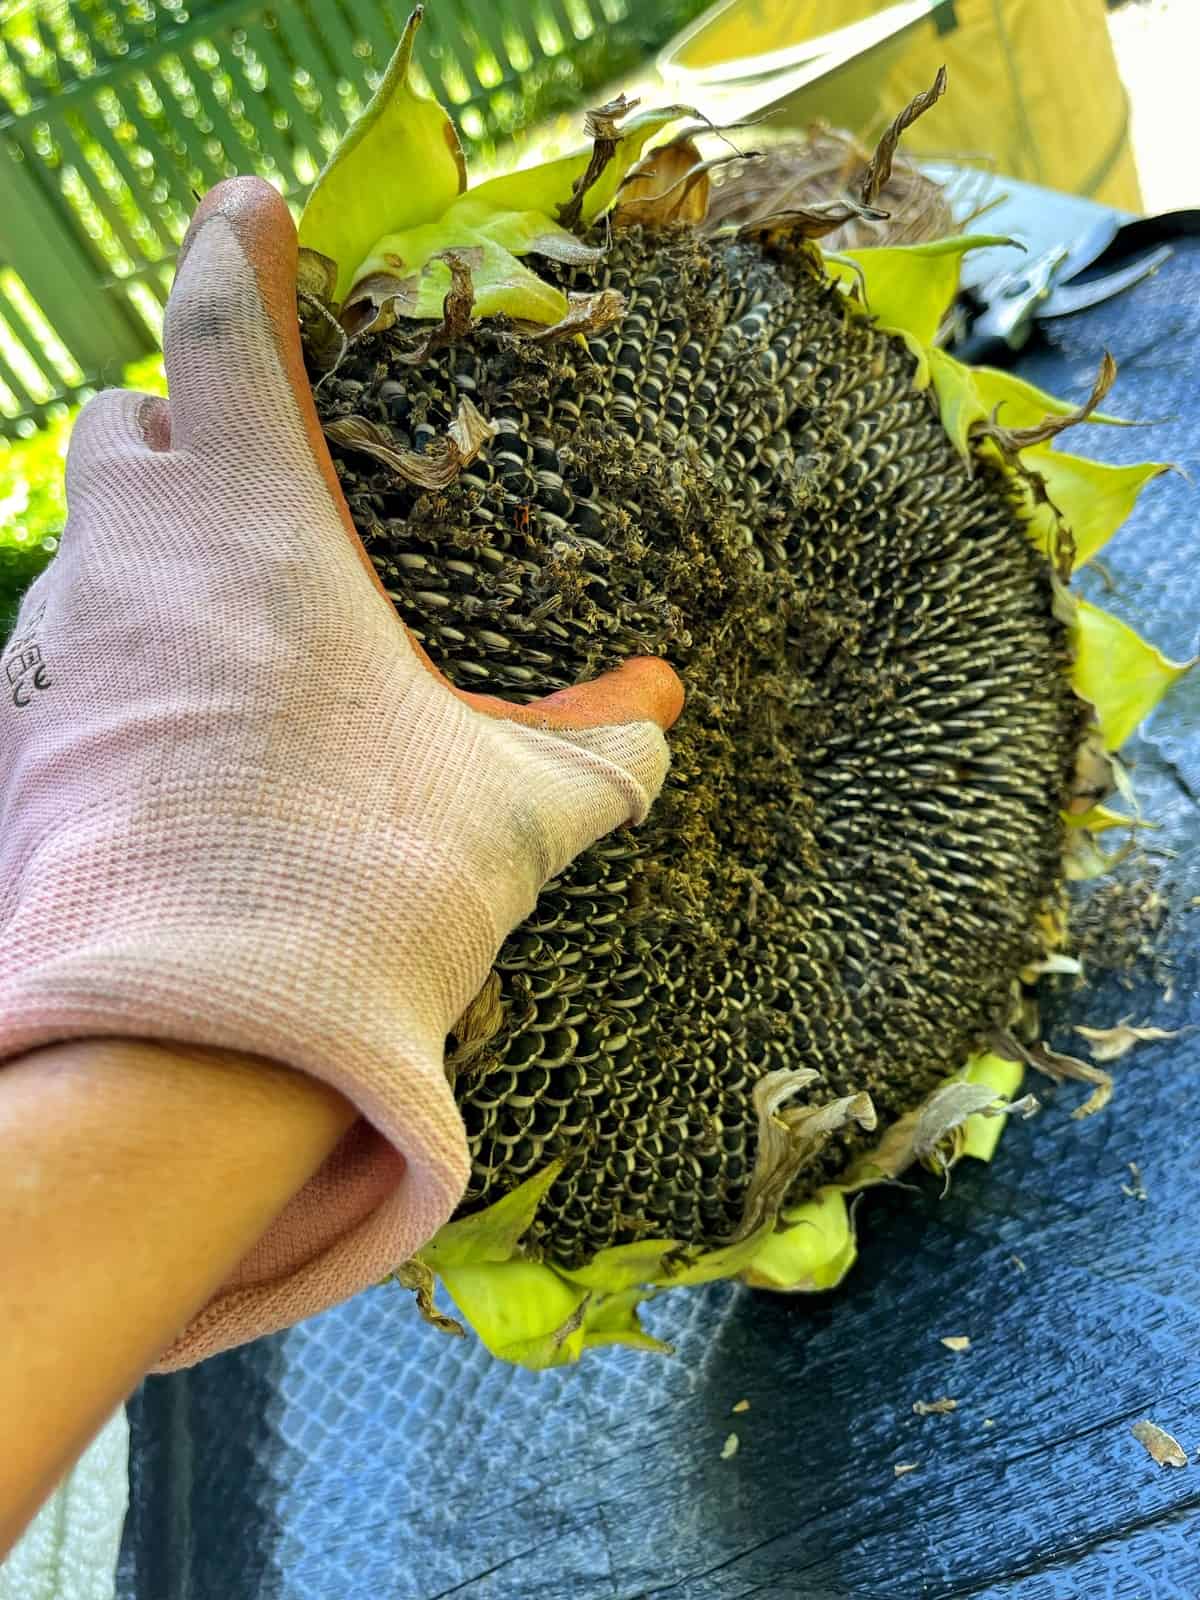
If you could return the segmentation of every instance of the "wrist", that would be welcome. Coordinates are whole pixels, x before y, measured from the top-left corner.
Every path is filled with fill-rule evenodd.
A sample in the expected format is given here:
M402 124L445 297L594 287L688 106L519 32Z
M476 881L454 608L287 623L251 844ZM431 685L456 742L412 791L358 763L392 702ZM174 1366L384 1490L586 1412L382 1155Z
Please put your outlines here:
M343 1135L353 1119L353 1109L329 1088L272 1063L227 1052L166 1048L146 1041L81 1039L32 1052L0 1070L0 1264L7 1291L0 1302L0 1408L9 1438L21 1444L0 1458L0 1553L94 1431L231 1271Z

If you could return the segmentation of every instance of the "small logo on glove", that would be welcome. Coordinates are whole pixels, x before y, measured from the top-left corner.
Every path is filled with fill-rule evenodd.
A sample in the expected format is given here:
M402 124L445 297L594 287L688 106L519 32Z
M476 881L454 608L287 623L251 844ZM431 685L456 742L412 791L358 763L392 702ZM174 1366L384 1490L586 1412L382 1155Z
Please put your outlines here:
M51 683L40 646L33 639L34 626L40 619L40 612L26 628L22 635L11 640L3 658L6 677L11 693L12 702L18 709L30 705L35 693L50 687Z

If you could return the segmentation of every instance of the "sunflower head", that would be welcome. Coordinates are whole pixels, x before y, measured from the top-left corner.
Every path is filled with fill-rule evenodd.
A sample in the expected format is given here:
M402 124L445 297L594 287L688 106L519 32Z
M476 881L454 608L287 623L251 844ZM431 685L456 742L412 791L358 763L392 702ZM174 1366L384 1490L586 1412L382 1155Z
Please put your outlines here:
M681 1237L650 1225L592 1227L621 1241L596 1248L558 1245L548 1212L584 1192L568 1184L568 1168L587 1158L587 1128L571 1146L547 1144L532 1169L500 1171L480 1181L487 1202L468 1206L398 1275L441 1326L457 1327L432 1302L438 1280L494 1355L544 1368L600 1344L662 1349L637 1320L639 1303L663 1290L737 1275L749 1284L790 1292L825 1290L839 1283L856 1258L852 1197L921 1163L945 1178L963 1156L988 1160L1016 1100L1026 1064L1054 1072L1055 1060L1035 1038L1021 1043L1031 983L1072 959L1066 952L1065 881L1105 869L1097 836L1134 820L1104 804L1115 788L1130 793L1117 751L1188 664L1170 662L1124 623L1070 594L1069 579L1103 547L1162 463L1113 468L1056 447L1067 426L1113 424L1099 409L1116 369L1106 358L1092 396L1075 407L1003 373L953 360L938 343L966 251L1006 243L989 235L824 252L816 241L850 221L876 223L899 133L945 89L943 76L888 131L853 190L815 204L764 205L732 222L707 217L709 173L694 139L705 124L692 107L644 111L621 98L590 113L580 153L469 184L456 130L413 75L414 12L381 87L333 156L304 211L302 292L319 313L308 343L316 364L334 372L349 350L402 333L390 357L416 374L449 347L468 347L492 331L539 351L555 340L578 346L602 375L619 358L609 403L628 409L631 391L659 395L669 363L699 362L703 306L654 310L658 325L671 324L675 355L643 350L635 283L604 278L609 239L626 227L676 240L690 229L714 252L737 244L727 261L786 260L845 351L825 352L823 384L862 434L844 478L810 491L836 521L837 502L867 471L903 480L905 463L894 460L910 420L938 434L934 456L949 486L921 485L923 517L942 516L942 502L957 495L966 507L961 556L924 578L946 616L945 593L1003 523L1051 632L1066 640L1050 704L1074 700L1040 753L984 746L971 720L986 702L988 672L956 643L945 686L944 745L961 734L985 785L1021 794L1024 760L1056 776L1040 847L1057 865L1045 890L1029 905L1020 961L993 978L1008 1012L975 1029L950 1069L883 1118L875 1088L856 1085L856 1061L819 1073L801 1052L754 1075L728 1145L747 1163L736 1185L736 1219L710 1237ZM686 504L686 483L730 437L777 472L781 449L795 448L777 418L772 434L758 397L742 412L713 398L687 415L698 449L686 453L679 420L643 434L656 479ZM465 398L440 456L403 447L362 417L326 421L334 445L361 452L400 476L413 491L443 487L488 452L495 429ZM942 829L948 859L988 861L988 842L925 793L935 780L921 771L914 785L915 853L905 871L918 875ZM561 460L540 469L556 518L584 550L604 544L569 519L594 515L601 493L585 472L567 496ZM463 1083L494 1043L499 1012L494 993L456 1029ZM773 278L762 291L783 320L765 361L804 374L803 340L779 308L783 291ZM753 575L788 558L782 534L729 524L729 551L761 538ZM548 449L536 416L504 427L506 461ZM562 627L534 640L530 661L549 663ZM923 979L940 996L948 983L933 949ZM804 937L841 938L821 907ZM864 420L877 394L899 433ZM861 852L864 897L881 891L869 853ZM870 785L874 747L842 786ZM824 1003L799 977L792 1012ZM753 872L742 872L747 927L758 895ZM673 1149L673 1171L701 1170L692 1149ZM930 608L918 588L894 604L918 616ZM848 736L832 719L827 740L841 761ZM731 1035L715 1025L721 1060L736 1053ZM981 664L990 649L984 615L976 643ZM471 1107L486 1122L495 1108L477 1093ZM525 1101L532 1081L504 1063ZM811 494L798 480L793 495L799 518ZM483 486L514 498L498 477ZM804 862L785 863L801 884Z

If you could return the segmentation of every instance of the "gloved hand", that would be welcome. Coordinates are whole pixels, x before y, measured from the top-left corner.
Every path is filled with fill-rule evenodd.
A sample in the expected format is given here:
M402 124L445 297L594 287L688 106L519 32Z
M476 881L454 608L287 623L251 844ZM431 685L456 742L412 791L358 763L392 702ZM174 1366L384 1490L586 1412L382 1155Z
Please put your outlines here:
M231 180L206 196L185 242L163 334L170 403L124 391L102 392L79 417L67 462L69 518L58 557L27 594L0 673L0 1061L55 1040L112 1035L213 1046L264 1056L327 1080L359 1108L360 1120L160 1365L178 1366L304 1317L380 1279L421 1246L454 1211L469 1171L464 1133L443 1069L444 1037L484 980L503 938L530 912L542 885L604 831L644 816L667 770L664 731L679 712L683 691L664 663L646 660L525 709L454 691L433 670L398 621L355 534L313 411L295 325L295 229L276 191L258 180Z

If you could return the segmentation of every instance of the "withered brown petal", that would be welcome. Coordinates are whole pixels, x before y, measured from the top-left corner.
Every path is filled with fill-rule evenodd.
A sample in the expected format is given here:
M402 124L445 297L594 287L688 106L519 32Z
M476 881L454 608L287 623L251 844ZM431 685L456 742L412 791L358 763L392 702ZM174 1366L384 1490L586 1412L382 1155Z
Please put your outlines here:
M902 134L941 98L947 88L947 73L944 65L939 68L932 86L914 97L896 117L882 136L862 179L860 194L863 204L871 207L891 176L893 159Z
M729 1242L733 1243L748 1237L779 1214L798 1173L816 1157L831 1135L853 1122L868 1131L876 1127L876 1115L870 1096L864 1093L849 1095L820 1106L785 1107L785 1101L819 1077L811 1067L793 1070L781 1069L766 1074L754 1085L753 1102L758 1121L758 1146L739 1224Z
M783 242L790 238L819 239L852 220L881 221L887 220L888 212L847 199L818 206L796 208L757 218L738 229L738 237L759 239L767 246Z
M1095 1028L1077 1024L1073 1030L1087 1040L1090 1053L1096 1062L1106 1062L1119 1059L1140 1043L1175 1039L1197 1028L1195 1024L1171 1030L1150 1026L1135 1027L1128 1025L1128 1018L1109 1028Z
M431 1269L417 1259L401 1264L395 1271L395 1279L401 1286L414 1292L419 1313L425 1321L441 1331L458 1337L466 1337L466 1331L463 1325L455 1319L444 1314L437 1308L434 1298L435 1278Z
M1029 428L1007 429L997 421L994 414L990 421L977 423L973 431L977 437L991 439L1010 460L1024 449L1045 443L1069 428L1086 421L1107 395L1116 381L1117 365L1110 353L1106 351L1091 392L1086 401L1073 411L1058 415L1049 415Z
M568 313L557 322L549 326L533 325L526 335L532 342L550 343L561 339L600 332L619 321L626 311L626 299L619 291L607 289L587 294L573 294L568 297Z
M622 92L615 99L587 112L585 116L585 132L594 142L587 168L573 185L571 198L561 206L556 219L564 229L573 230L580 223L584 198L613 158L620 135L618 122L640 103L637 98L629 99Z
M700 224L706 215L709 195L708 165L702 161L698 148L690 138L656 148L627 176L620 191L622 197L613 214L613 227L638 225L651 228L677 223Z
M387 466L405 481L430 489L440 489L448 486L479 452L483 445L496 431L496 427L485 419L465 396L445 436L424 453L396 445L383 427L357 415L329 420L323 430L334 442L367 455Z

